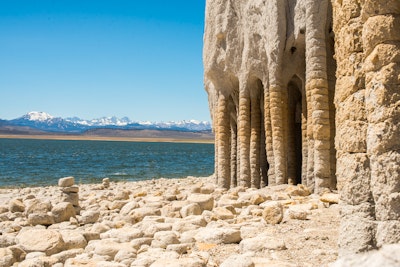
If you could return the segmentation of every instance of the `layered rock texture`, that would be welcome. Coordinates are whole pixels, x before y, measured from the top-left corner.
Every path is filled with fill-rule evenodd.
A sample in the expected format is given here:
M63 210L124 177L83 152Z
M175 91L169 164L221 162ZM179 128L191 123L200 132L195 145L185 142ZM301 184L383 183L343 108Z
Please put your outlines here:
M242 0L208 0L206 6L206 24L204 40L204 54L205 86L208 93L216 140L215 145L215 178L218 185L227 188L238 186L261 188L266 185L302 183L316 193L321 193L339 188L342 209L339 245L341 254L365 251L389 243L400 242L400 132L399 128L400 56L400 0L381 1L365 0Z

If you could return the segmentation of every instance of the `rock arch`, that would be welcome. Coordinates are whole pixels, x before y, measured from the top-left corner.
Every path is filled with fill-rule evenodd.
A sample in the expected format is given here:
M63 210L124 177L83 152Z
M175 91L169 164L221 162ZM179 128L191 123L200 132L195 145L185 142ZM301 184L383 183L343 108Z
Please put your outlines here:
M209 100L215 134L215 178L218 185L225 188L236 186L256 187L287 183L303 183L317 194L339 187L342 211L340 246L340 254L362 251L400 241L400 122L399 118L400 60L400 2L396 0L379 1L375 0L251 0L247 1L225 0L207 0L203 55L205 73L204 78Z
M333 50L329 50L330 44L329 25L331 25L331 7L326 0L317 2L304 0L292 1L223 1L207 1L206 24L204 50L205 82L209 95L223 95L219 97L210 97L212 106L219 102L214 99L231 102L231 117L222 114L222 108L212 109L216 139L217 166L216 177L218 184L226 188L237 185L258 188L268 184L303 183L318 192L335 187L334 169L335 151L331 135L334 119L332 114L334 83L329 83L330 74L328 70L336 68L328 65L333 63ZM224 144L230 144L229 156ZM296 104L301 110L296 113ZM224 45L220 46L222 36ZM297 113L298 122L294 121Z
M287 108L288 119L287 124L288 134L288 157L287 161L288 167L288 184L298 184L302 183L303 168L303 139L305 139L305 129L301 128L304 123L306 124L306 116L307 110L305 98L305 94L301 80L295 75L289 82L287 86L288 103Z

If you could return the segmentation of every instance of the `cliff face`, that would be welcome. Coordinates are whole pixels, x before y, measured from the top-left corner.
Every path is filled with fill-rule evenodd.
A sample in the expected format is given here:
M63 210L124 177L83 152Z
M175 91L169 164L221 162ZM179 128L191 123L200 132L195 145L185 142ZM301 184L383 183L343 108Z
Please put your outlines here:
M216 176L218 184L225 187L237 185L259 187L268 184L295 183L303 183L318 191L335 187L335 153L333 141L334 129L334 108L333 103L335 62L333 58L333 38L331 20L331 6L327 0L323 1L300 0L296 1L220 1L207 1L206 24L204 50L205 82L210 100L210 105L216 136Z
M208 93L215 134L215 178L218 185L227 188L237 185L251 187L288 183L294 184L303 183L318 193L339 187L343 209L340 244L341 254L366 250L387 243L400 241L400 137L399 123L400 49L400 2L396 0L382 1L362 0L208 0L206 6L206 25L204 39L205 86Z
M335 54L338 64L335 96L337 133L336 142L338 166L337 170L338 186L341 195L342 213L340 244L341 252L365 250L388 243L400 242L400 130L399 126L400 112L399 106L400 92L400 1L396 0L383 1L369 0L364 1L336 0L333 4L334 10Z

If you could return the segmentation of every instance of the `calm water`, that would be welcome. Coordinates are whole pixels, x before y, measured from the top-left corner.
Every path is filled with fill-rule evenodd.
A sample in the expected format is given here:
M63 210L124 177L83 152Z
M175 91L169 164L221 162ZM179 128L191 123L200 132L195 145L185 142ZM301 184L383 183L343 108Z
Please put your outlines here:
M102 178L109 177L112 181L119 180L127 180L131 181L158 178L178 178L190 176L210 176L214 170L214 144L159 143L136 142L86 141L37 140L13 139L0 139L0 186L43 185L56 184L59 178L67 176L74 176L77 183L101 182Z

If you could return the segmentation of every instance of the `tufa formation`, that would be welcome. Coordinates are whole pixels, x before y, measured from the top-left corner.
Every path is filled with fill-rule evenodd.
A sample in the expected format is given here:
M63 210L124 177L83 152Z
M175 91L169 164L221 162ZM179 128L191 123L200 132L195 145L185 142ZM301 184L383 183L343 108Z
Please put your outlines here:
M400 242L400 17L400 0L247 0L206 0L206 24L204 38L204 54L205 86L208 94L215 135L215 178L218 185L225 188L240 186L260 188L266 185L286 184L304 184L317 194L336 189L340 191L341 219L339 246L340 255L369 250L386 244Z

